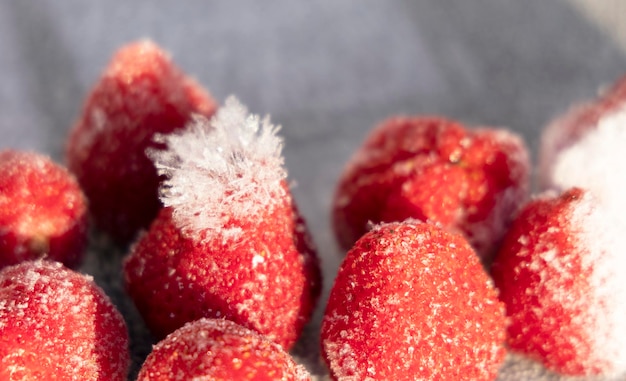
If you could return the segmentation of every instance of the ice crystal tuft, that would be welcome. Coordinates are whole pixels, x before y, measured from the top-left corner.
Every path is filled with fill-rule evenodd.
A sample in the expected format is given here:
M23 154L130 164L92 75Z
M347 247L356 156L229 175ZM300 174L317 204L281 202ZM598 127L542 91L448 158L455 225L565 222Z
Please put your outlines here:
M268 116L262 119L257 115L248 114L247 108L232 96L226 100L225 104L210 121L198 115L180 132L156 137L157 141L166 145L166 150L148 150L148 155L154 162L159 174L166 177L160 188L160 198L164 205L172 208L174 222L186 233L197 239L203 239L208 235L222 233L224 238L234 238L242 232L238 219L250 220L271 209L275 201L285 195L284 180L287 176L282 155L283 139L276 135L280 128L271 124Z

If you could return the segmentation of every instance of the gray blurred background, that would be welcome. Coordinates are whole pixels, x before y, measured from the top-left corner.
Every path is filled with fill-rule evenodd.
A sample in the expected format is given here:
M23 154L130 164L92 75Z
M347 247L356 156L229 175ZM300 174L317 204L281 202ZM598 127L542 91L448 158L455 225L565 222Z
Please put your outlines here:
M329 206L335 183L345 162L374 124L393 114L441 114L474 125L505 126L523 135L534 153L542 127L553 117L566 110L571 103L595 96L599 89L626 73L626 0L431 0L383 2L370 0L352 1L156 1L0 1L0 146L41 151L62 162L65 137L82 105L83 99L117 48L134 40L149 38L170 52L175 63L196 79L221 103L230 94L236 95L255 113L272 115L272 121L283 126L286 162L292 180L296 183L294 195L312 231L322 257L328 288L341 258L329 227Z

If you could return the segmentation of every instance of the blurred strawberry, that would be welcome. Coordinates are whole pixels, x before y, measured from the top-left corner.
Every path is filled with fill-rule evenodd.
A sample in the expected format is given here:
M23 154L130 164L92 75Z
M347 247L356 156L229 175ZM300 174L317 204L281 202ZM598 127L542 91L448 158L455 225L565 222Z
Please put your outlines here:
M67 159L70 170L76 175L90 202L90 211L97 225L112 236L119 243L126 243L133 239L139 229L148 227L157 214L161 206L158 196L159 177L153 163L145 154L147 148L159 146L153 141L156 133L167 133L183 128L193 112L210 117L216 109L215 101L196 83L184 75L170 60L166 53L149 40L126 45L117 52L99 80L92 89L81 113L69 136L67 144Z
M62 262L69 267L77 267L83 257L87 242L87 206L85 197L74 177L64 168L56 164L48 157L36 153L8 150L0 152L0 268L23 261L44 257Z
M568 173L562 174L563 169L558 169L560 156L584 140L587 136L596 132L606 122L607 118L614 119L616 113L623 114L626 107L626 75L605 90L595 99L573 105L569 110L556 118L546 126L541 135L539 155L539 166L538 173L540 185L542 189L558 188L562 191L573 186L580 186L587 187L592 184L573 183L562 176L568 177ZM615 129L619 132L626 129L625 121L626 117L622 117ZM620 137L613 134L612 140L620 141ZM587 157L592 157L590 153Z
M482 258L488 259L496 248L510 221L510 215L527 196L529 175L529 160L525 145L519 137L503 130L487 129L468 130L456 122L436 117L403 118L397 117L386 120L372 132L348 164L341 177L334 197L333 214L334 229L342 247L347 250L366 231L369 222L400 221L410 217L439 223L466 236Z

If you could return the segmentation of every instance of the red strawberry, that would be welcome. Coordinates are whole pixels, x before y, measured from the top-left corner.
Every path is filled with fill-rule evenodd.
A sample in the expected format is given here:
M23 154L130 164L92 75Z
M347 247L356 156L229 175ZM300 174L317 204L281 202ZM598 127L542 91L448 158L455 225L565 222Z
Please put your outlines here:
M500 251L495 258L491 271L501 299L506 304L511 323L508 329L508 343L512 350L523 353L541 362L548 368L567 375L582 375L622 373L626 371L626 283L622 274L626 261L623 252L623 228L612 224L612 215L602 208L588 192L575 188L556 197L545 195L530 202L521 210L506 237Z
M102 291L90 278L66 269L59 262L39 261L28 261L7 267L0 271L0 379L13 381L24 380L58 380L105 381L126 379L129 362L128 335L123 318Z
M320 292L320 273L318 261L305 226L294 205L286 183L281 152L282 140L275 135L276 130L266 119L260 127L258 117L248 115L244 107L231 97L210 123L199 118L182 133L163 137L169 150L152 152L158 168L169 177L162 190L165 206L148 231L133 247L124 267L127 289L149 327L158 337L162 337L190 321L205 317L225 318L263 333L287 349L293 345L311 314Z
M559 187L565 189L573 185L582 185L587 186L592 184L561 184L562 180L558 178L562 176L557 168L560 155L578 143L591 133L600 128L604 120L626 107L626 76L624 76L596 99L575 105L568 111L551 122L544 130L542 134L539 155L539 168L538 173L541 186L545 189L553 187ZM617 130L624 130L623 121Z
M254 331L245 328L227 320L219 319L201 319L189 323L172 333L154 347L152 352L147 358L138 375L138 381L203 380L227 381L234 380L243 380L270 381L276 380L289 381L303 381L311 379L304 367L297 365L289 355L281 347Z
M214 113L216 105L212 98L197 84L183 74L155 44L146 41L126 45L117 52L100 79L93 88L69 137L67 148L67 158L69 167L76 175L90 202L90 210L98 226L110 234L118 243L125 243L131 240L139 228L147 228L161 207L158 197L159 176L152 162L145 154L146 148L158 146L153 140L155 133L168 133L183 127L193 112L208 116Z
M0 152L0 268L26 260L44 257L60 261L71 267L76 267L81 261L87 242L87 206L85 198L74 177L64 168L52 162L50 158L34 153L8 150Z
M410 217L433 221L464 234L484 259L490 255L503 235L512 213L526 196L529 176L529 160L525 145L517 136L503 130L491 130L487 129L469 130L452 121L434 117L416 117L412 118L390 118L374 130L355 154L344 171L335 194L333 210L333 221L336 234L343 248L347 249L366 231L369 222L398 221Z
M359 239L344 259L330 294L321 329L322 353L334 380L494 380L504 359L505 321L503 305L498 301L496 292L474 251L463 237L431 224L409 220L399 223L390 223L379 225Z

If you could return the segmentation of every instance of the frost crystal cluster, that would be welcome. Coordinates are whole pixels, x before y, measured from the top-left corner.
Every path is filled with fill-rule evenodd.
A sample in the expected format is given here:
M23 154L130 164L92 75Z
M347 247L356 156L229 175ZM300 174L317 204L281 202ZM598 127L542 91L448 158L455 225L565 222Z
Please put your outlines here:
M154 162L159 174L166 177L160 188L160 198L164 205L172 208L174 221L183 232L196 238L205 238L204 234L222 233L225 238L235 238L242 229L228 221L243 218L248 220L271 209L275 202L287 194L283 183L287 176L282 155L283 139L276 135L280 128L271 124L268 116L262 119L257 115L248 114L247 108L232 96L226 100L225 104L210 121L198 115L180 132L156 137L158 142L165 144L166 150L148 150L148 155Z

